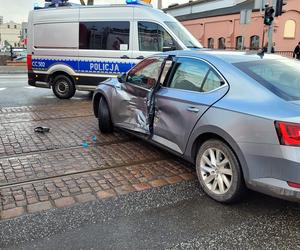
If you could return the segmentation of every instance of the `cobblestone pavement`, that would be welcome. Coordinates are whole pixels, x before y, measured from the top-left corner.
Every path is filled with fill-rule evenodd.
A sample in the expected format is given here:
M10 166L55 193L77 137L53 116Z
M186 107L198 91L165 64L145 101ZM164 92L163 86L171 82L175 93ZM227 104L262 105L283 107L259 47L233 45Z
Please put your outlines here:
M44 211L55 207L60 208L97 199L104 199L115 196L144 190L195 179L195 174L193 169L175 157L138 139L118 131L111 135L103 135L98 132L97 122L92 114L91 103L87 101L69 104L0 108L0 208L2 220L16 217L24 214ZM38 126L45 126L50 128L50 133L40 134L34 132L34 128ZM85 140L89 147L81 146Z

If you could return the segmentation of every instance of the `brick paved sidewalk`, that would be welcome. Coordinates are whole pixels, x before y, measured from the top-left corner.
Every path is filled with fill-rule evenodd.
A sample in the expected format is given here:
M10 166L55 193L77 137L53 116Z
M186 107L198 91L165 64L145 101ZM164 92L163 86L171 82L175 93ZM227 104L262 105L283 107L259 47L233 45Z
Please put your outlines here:
M178 183L187 180L193 180L195 176L192 170L177 162L172 160L160 160L149 163L95 171L83 174L77 174L40 181L22 184L4 188L0 188L1 212L1 219L7 219L20 216L26 213L30 213L39 212L56 207L60 208L72 205L78 202L87 202L97 199L104 199L126 194L132 192L141 191L152 188L156 188L161 186Z
M92 116L91 103L87 102L81 102L70 105L66 104L11 108L0 108L0 219L9 219L28 213L40 212L52 208L59 208L73 205L79 202L86 202L98 199L104 199L133 192L141 191L166 185L194 179L195 175L194 170L177 161L174 156L166 153L161 150L122 132L117 132L109 135L99 134L97 120ZM38 126L46 126L52 128L49 134L36 134L33 129ZM89 148L82 148L82 140L88 140ZM91 140L96 135L96 141Z
M128 164L138 164L136 163L162 159L167 157L166 155L161 153L155 148L149 145L145 146L141 141L131 141L127 142L119 142L100 146L96 144L90 145L89 149L78 148L50 151L22 156L17 156L0 159L0 187L9 184L11 185L20 182L29 182L37 179L41 179L64 175L68 175L74 173L83 173L90 170L97 170L127 165Z

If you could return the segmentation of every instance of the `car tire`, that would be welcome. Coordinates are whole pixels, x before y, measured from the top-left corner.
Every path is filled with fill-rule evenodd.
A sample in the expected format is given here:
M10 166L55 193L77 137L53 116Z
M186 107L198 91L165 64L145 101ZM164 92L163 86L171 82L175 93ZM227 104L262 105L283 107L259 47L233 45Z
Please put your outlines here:
M113 126L109 109L108 104L104 97L101 97L99 103L98 114L98 118L99 130L103 133L112 133L113 131Z
M75 94L76 90L75 86L72 80L68 77L64 75L59 75L54 78L52 88L54 95L60 99L68 99L72 98Z
M245 186L242 171L238 160L236 156L232 150L227 144L220 140L213 139L205 142L199 148L196 160L196 169L198 178L201 186L206 194L216 201L224 203L232 203L240 200L244 194L246 189Z

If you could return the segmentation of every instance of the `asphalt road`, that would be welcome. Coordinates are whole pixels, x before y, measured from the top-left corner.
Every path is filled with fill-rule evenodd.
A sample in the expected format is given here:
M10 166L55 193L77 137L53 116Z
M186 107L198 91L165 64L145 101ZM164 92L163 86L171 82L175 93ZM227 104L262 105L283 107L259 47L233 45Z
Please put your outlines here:
M49 104L53 104L63 102L55 97L51 89L36 88L28 85L27 82L27 74L10 74L8 75L0 74L0 107L24 106ZM91 99L91 94L88 92L77 92L74 98L69 102L76 102L82 100L87 100Z
M62 209L52 209L45 212L25 215L16 219L0 221L0 249L167 249L300 249L300 205L272 198L267 196L252 192L240 203L232 205L223 205L213 201L204 195L196 181L181 182L181 183L115 197L105 200L98 200ZM62 102L55 98L50 90L44 89L28 88L26 81L26 75L0 75L0 107L23 106L31 105L35 106ZM83 92L78 94L70 103L90 100L90 94Z
M79 205L63 210L53 210L49 212L26 216L1 224L1 231L0 235L3 240L2 246L11 249L299 249L300 245L300 205L294 204L251 192L245 200L235 205L227 206L214 202L203 194L196 182L186 182L157 189L136 193L105 201Z

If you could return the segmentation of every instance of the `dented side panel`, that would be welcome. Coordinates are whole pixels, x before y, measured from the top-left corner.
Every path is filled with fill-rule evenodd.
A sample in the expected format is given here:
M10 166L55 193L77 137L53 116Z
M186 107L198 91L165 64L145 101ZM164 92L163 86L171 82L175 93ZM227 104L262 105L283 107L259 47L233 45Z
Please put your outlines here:
M114 118L113 116L114 121L117 126L132 130L134 131L148 134L149 132L148 116L147 107L147 99L150 91L146 89L142 88L127 83L125 84L120 84L120 86L116 87L113 93L113 107L114 113L113 111Z
M175 151L181 154L184 152L190 135L197 122L206 111L212 105L226 94L228 90L228 85L224 85L223 87L209 93L205 93L181 90L169 88L163 88L156 94L156 109L153 127L154 129L154 133L153 140L171 148Z

